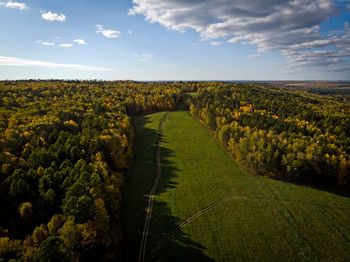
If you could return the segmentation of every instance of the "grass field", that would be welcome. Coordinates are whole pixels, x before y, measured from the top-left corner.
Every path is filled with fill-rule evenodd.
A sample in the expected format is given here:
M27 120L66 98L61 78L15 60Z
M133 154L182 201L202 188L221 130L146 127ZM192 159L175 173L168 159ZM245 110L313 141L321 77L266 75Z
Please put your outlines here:
M136 159L131 173L126 184L123 217L126 229L127 245L126 260L137 260L145 216L145 207L147 203L147 196L153 184L156 172L155 157L157 136L159 132L159 122L164 117L161 148L161 177L156 191L146 250L146 259L158 261L193 261L197 260L236 261L301 261L350 261L350 198L319 190L247 174L240 169L221 146L217 144L211 133L186 111L176 112L160 113L139 117L135 120L137 135Z

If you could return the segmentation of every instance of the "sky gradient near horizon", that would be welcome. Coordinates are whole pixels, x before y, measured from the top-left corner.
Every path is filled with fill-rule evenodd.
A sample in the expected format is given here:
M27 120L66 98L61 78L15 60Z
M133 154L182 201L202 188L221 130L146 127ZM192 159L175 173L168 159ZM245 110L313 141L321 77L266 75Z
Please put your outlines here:
M132 1L124 0L73 0L0 0L0 80L12 79L53 79L156 80L350 80L350 0L201 0L136 0Z

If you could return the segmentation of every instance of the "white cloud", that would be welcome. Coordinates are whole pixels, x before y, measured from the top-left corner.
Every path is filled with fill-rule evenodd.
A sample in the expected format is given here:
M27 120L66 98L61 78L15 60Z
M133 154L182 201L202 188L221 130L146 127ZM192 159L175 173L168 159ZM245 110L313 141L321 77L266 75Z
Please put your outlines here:
M61 44L59 45L60 47L69 48L73 46L73 44L68 43L66 44Z
M78 44L81 45L85 45L88 43L83 39L77 39L73 40L73 42Z
M109 38L116 38L120 36L121 34L121 32L117 30L105 29L104 28L102 25L96 25L97 29L96 33L102 34L104 37Z
M233 37L226 42L234 44L237 43L247 43L247 42L249 39L249 35L244 35L246 36L237 36Z
M60 14L54 13L50 11L42 13L42 17L44 20L52 22L53 21L61 22L65 22L67 19L67 18L64 14Z
M315 66L335 66L349 68L350 60L350 27L346 24L344 29L337 32L321 32L320 25L339 12L339 1L325 0L222 0L185 0L174 0L170 1L158 0L133 0L133 6L129 11L129 15L142 15L151 23L158 23L169 29L180 31L193 30L197 32L203 40L207 41L212 45L223 41L235 44L240 43L253 45L257 47L258 52L271 51L280 51L291 64ZM316 53L314 52L320 49L326 52Z
M213 41L209 43L209 45L214 46L220 46L224 43L216 41Z
M153 57L153 54L149 53L144 53L146 54L141 54L140 59L138 59L142 62L146 62L150 61Z
M41 42L42 45L47 46L54 46L55 44L51 42Z
M76 39L72 41L73 43L69 43L65 43L59 44L60 47L67 48L72 47L74 46L73 42L74 43L78 44L79 45L85 45L87 44L85 40L81 39ZM35 41L35 43L44 45L45 46L53 46L56 44L52 42L44 42L40 40L36 40L38 41Z
M46 46L54 46L55 44L51 42L44 42L40 40L35 41L36 44L40 44Z
M29 9L27 5L24 3L9 1L5 2L0 2L0 6L4 6L8 8L23 10Z
M89 66L76 64L69 64L55 63L43 61L25 59L23 58L10 57L0 56L0 66L36 66L48 68L56 68L69 69L81 71L90 71L97 72L110 71L114 71L114 70L110 68L96 67Z
M132 34L132 31L130 30L126 31L129 33L127 34Z

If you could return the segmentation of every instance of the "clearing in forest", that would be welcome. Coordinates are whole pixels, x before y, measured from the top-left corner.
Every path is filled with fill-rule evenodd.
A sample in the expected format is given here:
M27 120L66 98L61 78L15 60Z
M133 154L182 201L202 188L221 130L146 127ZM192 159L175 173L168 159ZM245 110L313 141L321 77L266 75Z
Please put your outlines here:
M320 260L346 261L350 256L350 199L345 197L316 189L251 175L240 169L207 129L186 111L159 113L137 117L135 121L137 141L134 166L126 182L123 216L127 240L127 260L191 261L198 260L236 261L247 260L274 261L278 260L295 261L305 260L309 261ZM151 202L152 212L148 214ZM160 161L157 165L157 156ZM159 164L161 168L157 171Z

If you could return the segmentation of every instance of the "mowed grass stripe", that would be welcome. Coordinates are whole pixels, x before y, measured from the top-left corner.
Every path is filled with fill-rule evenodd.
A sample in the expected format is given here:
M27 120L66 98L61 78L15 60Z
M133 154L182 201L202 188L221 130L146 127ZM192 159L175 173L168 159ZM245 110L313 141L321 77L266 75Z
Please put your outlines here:
M155 260L166 261L175 261L187 259L227 261L257 260L262 261L318 261L322 260L347 261L350 255L350 202L349 198L314 189L251 175L244 172L235 164L225 150L217 143L210 132L187 112L170 112L163 125L162 162L162 174L157 190L154 209L151 222L148 254L171 230L178 229L176 234L156 253ZM211 204L229 196L231 200L215 207L179 229L177 225ZM157 117L151 115L149 119L157 121ZM138 191L128 193L137 195Z

